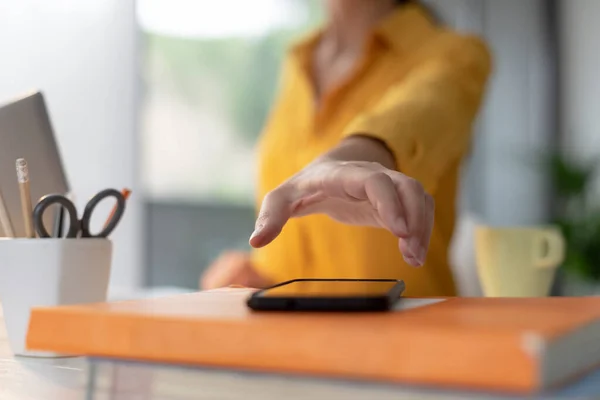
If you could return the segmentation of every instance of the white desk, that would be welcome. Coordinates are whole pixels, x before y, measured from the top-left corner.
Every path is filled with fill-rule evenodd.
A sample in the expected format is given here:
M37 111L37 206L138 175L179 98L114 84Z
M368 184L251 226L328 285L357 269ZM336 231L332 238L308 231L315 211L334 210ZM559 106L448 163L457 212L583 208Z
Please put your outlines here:
M147 364L117 363L107 361L89 362L82 358L47 359L39 358L14 358L9 349L0 308L0 400L153 400L228 399L260 400L283 399L289 400L310 399L370 399L374 400L433 399L445 400L452 399L514 399L514 397L494 396L477 393L451 392L395 386L287 377L283 376L190 368L168 367ZM560 396L573 394L573 398L600 398L600 371L561 393Z

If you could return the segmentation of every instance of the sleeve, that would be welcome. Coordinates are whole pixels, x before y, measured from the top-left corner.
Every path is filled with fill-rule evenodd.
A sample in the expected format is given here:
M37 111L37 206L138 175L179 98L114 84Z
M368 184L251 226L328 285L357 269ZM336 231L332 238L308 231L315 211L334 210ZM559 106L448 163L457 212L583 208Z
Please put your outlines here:
M343 136L358 135L371 137L381 140L392 151L399 171L420 181L427 192L434 193L439 179L451 164L462 157L469 147L471 132L471 126L477 114L491 69L491 55L485 43L476 37L465 36L416 67L398 84L389 88L375 107L354 119L345 130Z

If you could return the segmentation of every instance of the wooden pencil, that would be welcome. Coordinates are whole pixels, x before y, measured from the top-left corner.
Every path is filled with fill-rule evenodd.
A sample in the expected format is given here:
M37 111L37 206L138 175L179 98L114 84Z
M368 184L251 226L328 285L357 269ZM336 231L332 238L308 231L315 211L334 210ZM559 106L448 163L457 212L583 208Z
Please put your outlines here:
M21 200L21 205L25 229L25 237L30 238L35 238L35 232L33 222L32 207L28 168L26 159L20 158L16 160L16 168Z
M15 237L14 230L11 219L9 214L1 191L0 192L0 224L4 233L6 237L13 238Z

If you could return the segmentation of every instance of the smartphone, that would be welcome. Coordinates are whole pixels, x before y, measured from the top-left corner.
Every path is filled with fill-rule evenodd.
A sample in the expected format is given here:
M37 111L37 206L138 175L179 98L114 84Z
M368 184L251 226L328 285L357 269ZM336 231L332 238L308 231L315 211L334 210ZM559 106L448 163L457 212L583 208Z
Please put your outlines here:
M255 292L247 299L247 304L252 310L259 311L385 311L390 309L400 298L405 288L404 280L377 280L371 279L367 280L353 279L296 279L288 281Z

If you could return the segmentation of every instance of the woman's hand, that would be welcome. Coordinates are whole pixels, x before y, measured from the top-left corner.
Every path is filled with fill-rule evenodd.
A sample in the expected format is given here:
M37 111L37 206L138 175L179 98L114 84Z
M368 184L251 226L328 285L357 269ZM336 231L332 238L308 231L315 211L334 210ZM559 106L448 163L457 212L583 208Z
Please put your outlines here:
M245 252L235 251L230 251L222 254L215 260L203 275L200 280L200 289L207 290L225 287L233 285L237 285L252 288L262 288L268 286L268 282L256 272L251 263L249 254Z
M390 165L390 155L382 144L367 138L355 138L336 150L310 164L300 172L266 195L263 201L250 242L253 247L262 247L274 240L279 234L289 218L297 217L313 214L325 214L342 223L356 225L379 227L387 229L399 239L399 248L408 264L415 266L422 266L425 260L434 221L434 202L432 197L426 193L419 182L397 171L384 167L381 163L373 161L357 161L339 160L351 157L376 161L380 153L386 164ZM371 151L368 146L381 146ZM359 156L358 153L369 152Z

